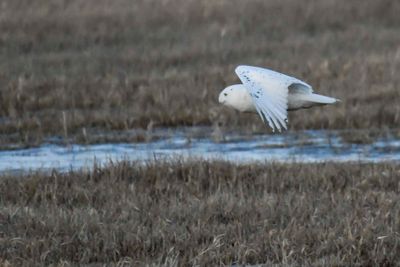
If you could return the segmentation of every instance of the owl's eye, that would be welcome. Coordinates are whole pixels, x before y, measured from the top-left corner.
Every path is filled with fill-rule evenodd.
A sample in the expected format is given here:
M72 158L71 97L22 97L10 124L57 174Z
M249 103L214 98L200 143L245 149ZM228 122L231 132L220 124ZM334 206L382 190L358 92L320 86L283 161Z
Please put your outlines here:
M224 96L227 96L227 93L224 93Z

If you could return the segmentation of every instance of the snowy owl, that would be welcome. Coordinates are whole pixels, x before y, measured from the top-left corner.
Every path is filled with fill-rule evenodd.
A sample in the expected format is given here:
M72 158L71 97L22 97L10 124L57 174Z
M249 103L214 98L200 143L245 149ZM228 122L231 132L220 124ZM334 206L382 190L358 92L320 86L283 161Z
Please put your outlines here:
M231 107L242 112L257 112L261 117L261 119L271 127L273 131L278 130L287 129L287 124L288 120L287 115L287 110L294 110L316 106L337 103L338 99L333 98L313 93L312 87L299 79L264 68L241 65L234 70L243 84L237 84L229 86L222 91L219 95L219 102L224 105Z

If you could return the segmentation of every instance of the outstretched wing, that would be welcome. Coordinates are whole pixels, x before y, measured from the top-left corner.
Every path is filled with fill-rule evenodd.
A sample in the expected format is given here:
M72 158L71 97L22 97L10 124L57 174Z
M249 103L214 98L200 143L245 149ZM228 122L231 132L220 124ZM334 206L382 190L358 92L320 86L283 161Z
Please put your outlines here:
M313 93L313 91L312 87L307 84L303 83L301 83L295 82L288 86L289 92L291 94L309 94Z
M287 117L288 99L288 88L291 84L296 83L303 85L311 90L311 86L297 79L277 72L262 68L242 65L237 67L235 71L251 96L256 108L264 123L267 123L275 132L275 129L282 130L282 128L287 129L287 123L288 121Z

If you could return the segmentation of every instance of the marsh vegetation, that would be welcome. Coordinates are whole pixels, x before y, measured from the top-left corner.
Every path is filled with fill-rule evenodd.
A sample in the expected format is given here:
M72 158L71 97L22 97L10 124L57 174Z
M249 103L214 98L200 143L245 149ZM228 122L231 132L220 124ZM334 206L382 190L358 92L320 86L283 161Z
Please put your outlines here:
M400 5L398 1L344 1L312 1L306 4L294 1L184 1L180 0L162 1L85 1L3 1L1 9L0 38L0 123L1 143L22 143L26 145L40 144L47 137L57 135L79 143L90 142L92 134L142 128L206 125L212 126L219 125L224 129L247 129L252 132L268 132L257 116L241 115L223 108L217 104L217 95L226 85L239 82L233 71L238 64L258 65L271 68L304 79L320 93L340 98L343 102L333 107L311 109L289 114L290 130L315 129L353 129L384 130L398 127L400 120L399 90L400 54L400 16Z
M238 82L233 69L240 64L257 65L277 70L305 80L320 93L342 99L339 105L289 113L289 131L321 129L340 130L342 140L351 144L373 143L379 136L399 137L400 109L400 1L352 0L297 1L185 0L69 0L2 0L0 7L0 149L38 146L44 143L82 144L112 142L144 142L158 138L156 128L168 128L172 131L183 126L206 126L223 136L227 132L241 132L251 136L269 131L257 116L237 113L219 106L217 96L224 87ZM400 239L399 194L400 168L398 162L293 164L264 162L242 164L179 158L173 161L115 162L105 166L94 166L92 171L48 172L32 172L22 175L2 173L0 179L0 265L23 266L104 266L210 266L240 264L335 266L395 266L400 260Z
M394 266L399 260L400 201L399 196L400 165L391 163L373 164L324 163L320 164L252 164L238 165L225 162L179 159L173 162L150 161L146 164L123 162L89 172L52 173L48 174L32 173L24 177L2 176L0 182L0 233L0 258L16 266L41 266L51 264L66 266L80 264L129 266L210 266L238 264L273 264L323 266L348 266L352 265L373 266Z

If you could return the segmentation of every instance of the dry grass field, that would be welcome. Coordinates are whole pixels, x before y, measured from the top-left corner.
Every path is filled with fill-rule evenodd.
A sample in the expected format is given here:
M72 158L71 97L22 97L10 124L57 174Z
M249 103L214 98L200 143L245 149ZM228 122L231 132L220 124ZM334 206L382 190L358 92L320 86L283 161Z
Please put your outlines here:
M56 135L73 138L76 143L89 139L91 133L152 127L167 127L201 125L219 125L223 128L244 128L256 132L270 132L255 115L239 115L221 107L217 102L218 93L227 85L239 82L234 73L235 65L242 64L265 66L302 78L314 86L318 92L340 98L343 102L337 106L311 109L290 114L290 129L365 129L386 130L398 127L400 120L399 90L400 76L400 1L353 0L270 1L210 0L139 0L135 1L121 0L59 0L55 1L3 0L0 7L0 140L2 145L10 142L34 145L43 142L43 138Z
M397 266L400 259L400 166L396 164L337 164L333 163L315 164L271 164L237 165L224 162L188 161L177 160L173 163L156 161L145 164L122 162L87 173L81 172L42 174L34 173L21 177L2 176L0 182L0 258L3 264L8 263L14 266L75 266L79 264L93 266L227 266L234 264L281 264L278 266Z
M271 132L256 115L240 114L219 106L217 96L225 86L239 82L233 70L239 64L264 66L301 78L311 84L317 92L339 98L343 101L334 106L304 110L289 114L289 131L312 129L342 130L342 138L349 143L369 142L383 133L400 136L400 1L350 0L134 0L1 0L0 8L0 150L12 146L36 146L51 139L82 143L117 141L137 142L146 141L146 131L158 127L209 126L222 131L245 131L250 134ZM174 161L120 162L86 171L15 174L0 174L0 266L235 266L261 264L283 266L398 266L400 259L400 163L362 164L358 163L278 164L235 164L226 162L178 159ZM143 137L130 134L142 128Z

